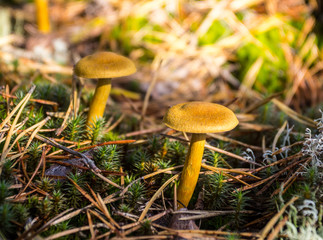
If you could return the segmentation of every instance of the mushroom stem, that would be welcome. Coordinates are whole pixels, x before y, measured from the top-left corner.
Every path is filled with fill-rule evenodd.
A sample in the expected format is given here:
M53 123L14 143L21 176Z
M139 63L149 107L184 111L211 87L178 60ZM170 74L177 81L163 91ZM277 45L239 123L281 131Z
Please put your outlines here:
M97 85L95 91L88 115L87 122L87 126L90 126L95 123L96 119L103 116L107 100L109 96L111 87L111 78L104 78L102 79L98 79Z
M50 32L50 24L49 15L48 4L48 0L35 0L36 10L37 22L38 26L38 30L43 33L47 33Z
M177 194L178 202L178 208L182 208L187 207L192 196L199 176L201 165L204 149L206 134L202 133L203 134L192 134L190 145L184 166L182 172L178 189Z

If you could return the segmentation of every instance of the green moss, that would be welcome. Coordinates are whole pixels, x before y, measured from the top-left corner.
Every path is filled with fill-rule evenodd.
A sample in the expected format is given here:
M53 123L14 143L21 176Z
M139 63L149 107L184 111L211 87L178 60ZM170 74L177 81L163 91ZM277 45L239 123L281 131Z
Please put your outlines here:
M230 29L226 24L224 21L216 20L212 22L212 24L208 30L204 35L199 37L198 44L201 46L212 44L213 44L219 39L229 35L232 31Z
M237 52L237 57L241 67L239 73L239 79L243 79L250 68L258 58L263 58L263 63L257 75L257 80L254 87L257 90L261 92L266 91L264 92L271 93L281 91L286 87L287 79L287 70L288 64L286 61L283 50L281 45L280 45L282 41L279 29L272 29L268 31L257 35L256 34L256 38L262 45L257 45L254 43L248 43L239 48Z

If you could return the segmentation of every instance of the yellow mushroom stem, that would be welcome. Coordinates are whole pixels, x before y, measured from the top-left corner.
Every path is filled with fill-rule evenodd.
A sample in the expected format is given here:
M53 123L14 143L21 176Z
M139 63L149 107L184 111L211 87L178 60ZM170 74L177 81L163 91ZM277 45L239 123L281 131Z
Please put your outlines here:
M98 79L97 85L95 91L90 107L87 119L87 126L91 126L94 122L95 124L96 119L102 117L104 113L106 104L107 101L110 93L111 85L111 78L107 78L103 79Z
M50 31L50 26L49 13L48 4L48 0L35 0L36 9L36 13L37 19L38 30L43 33L49 33Z
M199 176L201 165L204 149L206 134L202 133L203 134L192 134L190 145L188 153L181 176L179 186L177 192L178 204L178 208L182 208L187 207L192 196Z

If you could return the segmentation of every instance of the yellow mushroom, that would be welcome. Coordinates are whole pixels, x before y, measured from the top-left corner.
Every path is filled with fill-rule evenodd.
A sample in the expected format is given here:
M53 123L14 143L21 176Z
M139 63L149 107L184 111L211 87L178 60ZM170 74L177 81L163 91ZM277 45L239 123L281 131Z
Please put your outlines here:
M126 76L130 75L136 72L136 68L133 62L129 59L123 56L110 52L99 52L92 55L87 56L83 58L77 62L74 68L74 74L80 77L94 79L98 79L97 85L95 91L90 107L87 119L87 125L90 126L96 121L96 119L103 116L107 100L109 96L111 87L111 78Z
M234 113L228 108L218 104L203 102L188 102L175 105L168 110L165 115L163 121L166 126L178 131L192 133L190 145L181 176L179 186L177 192L178 204L178 208L187 207L192 196L198 179L204 150L204 146L207 133L223 132L231 130L236 127L239 123Z

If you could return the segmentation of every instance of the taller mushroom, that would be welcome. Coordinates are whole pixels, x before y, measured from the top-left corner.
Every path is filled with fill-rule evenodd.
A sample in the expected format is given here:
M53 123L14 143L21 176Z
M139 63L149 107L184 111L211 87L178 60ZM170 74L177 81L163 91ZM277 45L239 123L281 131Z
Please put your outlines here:
M136 68L133 62L129 59L125 57L112 52L99 52L92 55L87 56L78 61L74 67L74 74L79 77L94 79L98 80L94 95L90 107L87 119L87 125L90 126L96 121L96 119L103 116L107 100L109 96L111 87L111 78L121 77L130 75L136 72Z
M175 130L185 132L192 133L189 149L182 172L179 185L177 192L178 204L179 208L187 207L192 196L197 182L201 166L202 156L203 158L204 146L206 137L206 133L210 133L223 132L231 130L238 125L238 121L234 113L228 108L218 104L203 102L188 102L184 103L178 104L168 109L164 117L163 121L165 125Z

